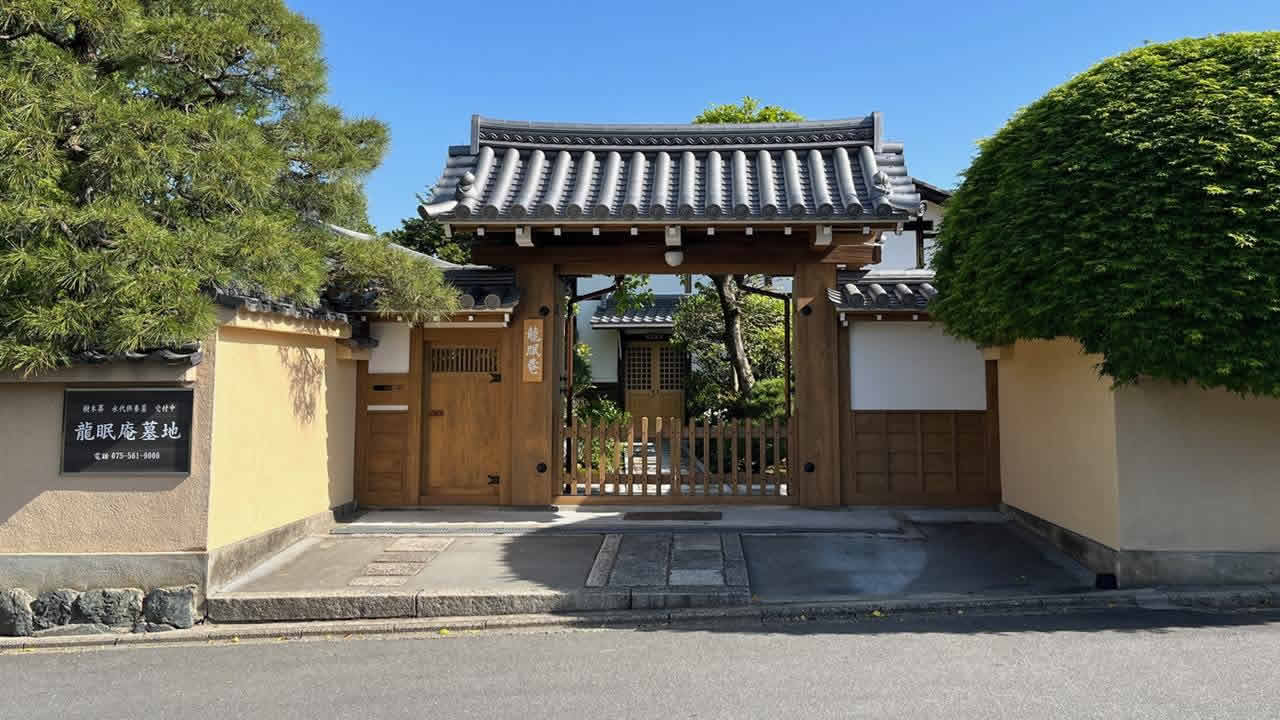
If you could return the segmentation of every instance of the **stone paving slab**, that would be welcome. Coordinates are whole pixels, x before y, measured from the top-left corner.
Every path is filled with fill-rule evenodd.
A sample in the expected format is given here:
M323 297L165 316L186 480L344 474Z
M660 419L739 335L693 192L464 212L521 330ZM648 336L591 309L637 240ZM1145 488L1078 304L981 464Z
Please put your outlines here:
M404 537L396 540L384 549L388 552L444 552L452 543L454 539L437 537Z
M434 559L440 553L436 551L396 551L392 552L386 552L374 558L371 562L380 563L398 563L402 562L417 563L427 563Z
M705 550L713 550L719 552L721 548L721 539L718 533L699 533L695 534L676 534L673 538L675 552Z
M629 534L623 536L613 571L608 584L612 587L659 586L667 584L668 578L672 538L670 534Z
M405 585L409 578L405 576L370 575L353 578L347 585L357 587L399 587Z
M426 566L422 563L396 562L374 562L365 567L365 575L370 576L412 576L417 574Z
M725 585L724 573L720 567L700 569L671 569L668 585L677 586L713 586L720 587Z

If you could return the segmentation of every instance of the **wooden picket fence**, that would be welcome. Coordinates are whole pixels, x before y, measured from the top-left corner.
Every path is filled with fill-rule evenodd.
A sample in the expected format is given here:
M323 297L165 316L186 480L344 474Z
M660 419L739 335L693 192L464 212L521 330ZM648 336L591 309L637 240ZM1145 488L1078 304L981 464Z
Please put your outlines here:
M568 461L564 469L562 498L676 498L715 502L720 498L753 498L786 503L795 499L790 490L787 451L790 444L788 421L730 421L722 423L683 422L676 418L643 418L634 423L594 425L587 421L564 428Z

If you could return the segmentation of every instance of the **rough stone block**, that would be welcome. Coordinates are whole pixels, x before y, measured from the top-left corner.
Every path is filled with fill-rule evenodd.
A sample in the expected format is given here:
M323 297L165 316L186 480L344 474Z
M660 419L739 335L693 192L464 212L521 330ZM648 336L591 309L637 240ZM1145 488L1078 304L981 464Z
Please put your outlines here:
M197 589L194 584L180 587L158 588L151 590L146 596L143 606L144 616L149 631L153 625L165 625L181 629L192 628L195 618L195 597Z
M32 606L34 599L26 590L19 588L0 590L0 636L30 636L34 630L34 620Z
M79 623L93 623L111 626L134 626L142 616L143 602L143 592L135 587L121 589L103 589L91 590L81 593L74 606L73 621Z
M34 630L39 631L45 630L70 623L74 614L74 605L80 594L77 590L60 589L40 593L32 605L32 610L34 618Z

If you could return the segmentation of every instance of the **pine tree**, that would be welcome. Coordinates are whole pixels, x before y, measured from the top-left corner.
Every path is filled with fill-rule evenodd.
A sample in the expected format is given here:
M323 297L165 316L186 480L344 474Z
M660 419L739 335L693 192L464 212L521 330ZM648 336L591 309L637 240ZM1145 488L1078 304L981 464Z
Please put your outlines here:
M82 349L116 352L184 343L206 337L215 325L212 295L217 288L240 288L311 304L327 289L377 289L381 306L422 321L452 309L453 295L430 264L386 245L330 233L321 222L368 230L362 180L379 163L387 144L387 128L372 118L348 119L323 100L326 72L317 28L276 0L8 0L0 10L0 371L39 372L67 364Z

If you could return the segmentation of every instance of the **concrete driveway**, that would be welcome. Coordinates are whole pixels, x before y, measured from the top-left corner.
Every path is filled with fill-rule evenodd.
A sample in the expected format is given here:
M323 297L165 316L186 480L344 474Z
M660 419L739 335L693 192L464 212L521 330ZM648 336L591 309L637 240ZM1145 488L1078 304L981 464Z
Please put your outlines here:
M878 534L742 534L742 543L747 562L752 592L759 602L815 602L912 594L1037 594L1092 590L1095 576L1060 552L1008 523L962 523L915 524L912 532L900 535Z

